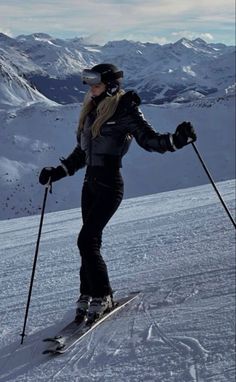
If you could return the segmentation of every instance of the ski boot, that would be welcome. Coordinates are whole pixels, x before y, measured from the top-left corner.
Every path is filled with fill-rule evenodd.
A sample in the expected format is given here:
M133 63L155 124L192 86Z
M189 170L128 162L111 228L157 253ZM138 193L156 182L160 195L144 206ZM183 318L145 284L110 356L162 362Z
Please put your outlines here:
M108 312L113 308L114 304L112 297L109 294L108 296L100 297L94 297L92 300L88 309L87 318L88 316L88 322L92 322L97 320L101 318L104 314Z
M84 320L87 315L91 299L92 298L88 295L85 295L81 294L77 302L76 312L75 321L79 323Z

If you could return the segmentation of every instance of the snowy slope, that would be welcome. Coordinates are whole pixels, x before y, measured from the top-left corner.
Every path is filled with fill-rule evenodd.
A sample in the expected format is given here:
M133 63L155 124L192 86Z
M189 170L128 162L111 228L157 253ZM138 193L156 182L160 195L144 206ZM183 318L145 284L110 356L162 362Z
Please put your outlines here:
M172 191L149 196L125 200L104 231L103 254L106 259L115 296L125 295L128 291L140 289L142 294L134 303L98 328L79 343L68 353L60 357L50 358L41 354L46 345L42 343L42 338L53 334L73 317L78 290L79 257L76 246L76 238L81 225L81 213L79 209L48 214L45 218L27 329L24 345L20 345L20 335L22 328L39 220L39 216L23 218L0 222L0 269L1 275L0 326L0 382L36 382L40 381L69 382L144 382L235 382L234 337L235 331L235 239L233 227L210 185L188 189ZM235 210L235 184L233 180L216 184L233 215Z
M36 89L32 87L29 83L23 76L19 74L18 69L13 63L12 61L8 62L2 57L0 57L0 109L6 109L13 106L25 106L32 103L37 102L43 102L53 106L54 102L48 99Z
M41 207L42 191L37 179L40 169L46 165L57 165L59 157L69 155L75 144L75 133L80 108L80 104L70 104L84 97L85 88L81 83L80 74L82 69L104 60L116 62L125 71L125 84L138 90L144 104L142 108L146 117L159 132L173 132L177 125L184 120L192 121L198 133L198 145L216 181L235 177L235 78L234 61L235 47L229 47L222 44L208 44L200 39L192 40L182 39L173 44L160 45L130 41L112 41L103 46L90 45L82 38L67 40L57 39L43 33L38 33L10 38L0 32L0 219L30 215L38 212ZM206 183L207 179L190 147L173 154L159 155L144 152L134 143L124 161L125 197L135 196ZM75 177L61 181L54 188L53 198L49 200L48 210L53 211L80 206L80 192L83 175L82 171ZM52 101L52 99L64 103L71 103L64 107ZM158 106L154 106L171 100L175 102ZM40 92L33 87L32 82L36 84ZM144 105L151 101L153 105Z
M30 35L21 35L16 38L18 49L26 53L27 53L29 60L31 61L51 77L64 77L80 72L87 63L87 60L90 59L92 64L92 58L94 55L90 48L89 52L84 46L82 39L77 39L65 40L51 37L50 35L43 33L37 33Z
M40 103L17 109L0 111L0 219L24 216L38 213L42 203L43 188L38 183L38 174L43 166L58 166L59 158L68 156L75 146L76 142L75 131L77 126L80 106L76 104L63 106L59 105L51 106L44 103ZM156 130L162 132L173 132L178 124L185 120L191 120L195 127L198 135L197 145L215 181L230 179L235 177L235 132L234 97L229 96L222 99L205 100L186 105L171 104L162 106L148 105L143 105L142 109L147 120L151 122ZM203 184L209 182L191 146L174 153L159 154L146 152L133 141L129 152L124 159L122 172L125 182L125 198ZM75 176L64 179L54 185L53 194L49 197L48 211L61 210L80 206L80 192L84 174L84 170L80 170Z

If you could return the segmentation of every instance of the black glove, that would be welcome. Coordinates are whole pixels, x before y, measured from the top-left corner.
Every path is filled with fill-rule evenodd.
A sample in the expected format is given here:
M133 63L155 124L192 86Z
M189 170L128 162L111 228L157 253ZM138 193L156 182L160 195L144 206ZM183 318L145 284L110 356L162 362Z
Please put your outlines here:
M47 184L49 182L49 178L51 182L55 182L55 181L59 180L67 175L65 171L62 166L57 166L59 167L44 167L41 172L39 176L39 183L43 185Z
M177 126L175 133L171 136L173 137L173 142L176 148L179 149L188 144L196 141L197 137L193 127L191 123L189 122L184 122Z

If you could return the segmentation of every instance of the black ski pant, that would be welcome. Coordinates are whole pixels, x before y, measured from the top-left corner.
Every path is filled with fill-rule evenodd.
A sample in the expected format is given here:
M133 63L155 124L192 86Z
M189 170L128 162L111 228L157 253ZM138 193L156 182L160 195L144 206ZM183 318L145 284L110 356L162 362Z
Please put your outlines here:
M102 242L102 233L104 228L119 206L123 197L123 180L118 169L111 171L107 171L101 168L96 169L92 167L87 169L82 190L82 201L81 205L83 225L78 238L78 247L80 251L81 258L80 279L80 293L89 295L93 297L102 297L106 295L112 294L107 268L100 251Z

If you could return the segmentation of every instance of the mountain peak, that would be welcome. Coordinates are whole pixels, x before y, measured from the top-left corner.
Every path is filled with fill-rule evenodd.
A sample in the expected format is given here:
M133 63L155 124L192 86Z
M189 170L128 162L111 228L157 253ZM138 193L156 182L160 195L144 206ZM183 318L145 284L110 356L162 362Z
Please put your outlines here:
M47 40L51 40L53 39L52 36L49 35L45 33L32 33L34 34L26 35L21 35L17 36L16 40L26 41L33 40L31 41L39 40L43 40L43 41Z
M95 63L104 62L113 62L125 72L124 87L135 88L139 91L144 103L153 102L157 104L171 102L177 99L186 102L192 100L192 95L207 96L225 93L225 89L232 85L234 79L233 52L231 47L224 46L220 47L210 44L199 38L192 41L185 37L181 38L177 42L163 45L140 42L126 39L109 41L104 45L95 45L90 41L86 41L80 37L68 40L56 39L45 33L36 33L29 35L22 35L15 39L9 38L10 42L0 42L4 49L2 56L5 61L18 69L18 73L24 73L29 80L47 97L61 103L70 103L83 100L85 88L81 82L80 73L86 67L92 67ZM204 72L206 66L209 73Z
M194 43L195 43L203 45L207 45L206 41L204 41L204 40L200 38L197 38L191 41Z
M124 40L119 40L109 41L104 45L107 47L120 47L129 46L133 46L141 44L142 43L138 42L132 40L122 39Z
M183 46L188 48L192 48L192 41L184 37L176 41L173 45L176 46Z
M0 41L12 42L14 39L5 34L0 32Z
M45 33L35 33L30 36L34 37L36 40L37 38L44 39L51 39L53 38L49 35Z

